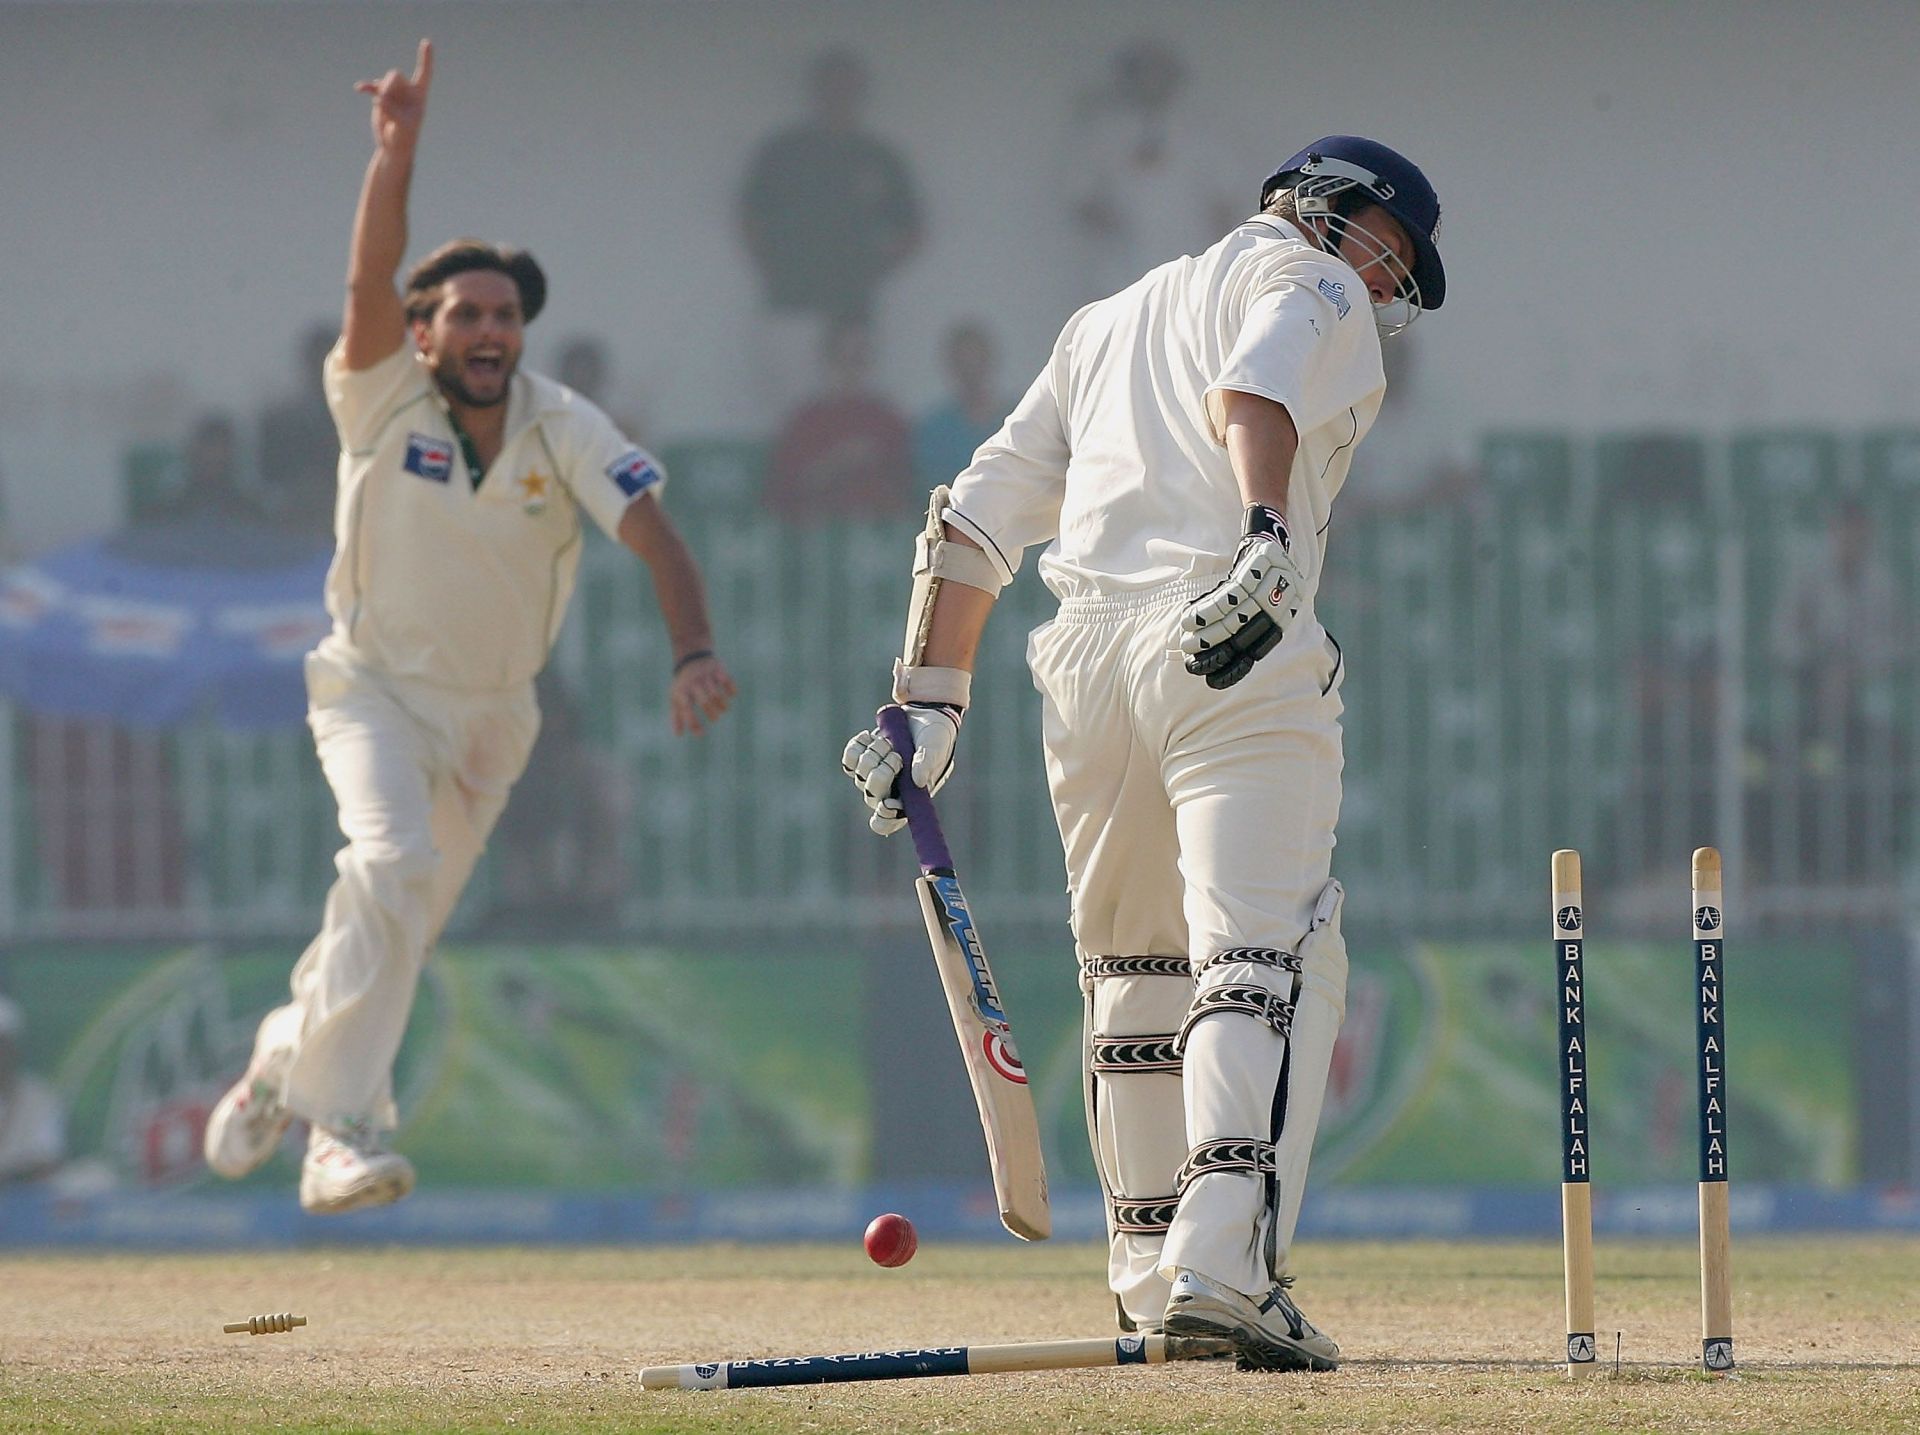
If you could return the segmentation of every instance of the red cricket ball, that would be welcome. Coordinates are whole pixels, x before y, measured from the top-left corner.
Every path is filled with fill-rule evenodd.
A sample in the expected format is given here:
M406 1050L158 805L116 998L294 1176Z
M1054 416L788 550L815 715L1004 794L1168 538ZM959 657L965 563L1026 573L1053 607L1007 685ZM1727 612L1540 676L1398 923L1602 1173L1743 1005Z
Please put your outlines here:
M908 1262L916 1252L918 1244L917 1234L911 1222L905 1216L895 1213L887 1213L875 1217L867 1227L864 1236L864 1243L867 1254L875 1263L884 1267L898 1267Z

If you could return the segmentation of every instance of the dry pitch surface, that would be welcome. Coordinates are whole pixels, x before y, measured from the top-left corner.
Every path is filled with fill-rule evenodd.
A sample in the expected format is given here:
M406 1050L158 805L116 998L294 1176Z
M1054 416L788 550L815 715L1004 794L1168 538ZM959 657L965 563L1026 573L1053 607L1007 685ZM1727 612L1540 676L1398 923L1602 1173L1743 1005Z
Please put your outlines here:
M394 1430L837 1432L943 1431L1056 1432L1543 1430L1920 1430L1920 1240L1749 1241L1734 1247L1738 1379L1697 1376L1697 1260L1688 1245L1610 1243L1598 1253L1604 1376L1575 1384L1550 1366L1561 1335L1559 1252L1549 1244L1323 1245L1301 1253L1302 1306L1343 1342L1348 1363L1331 1376L1247 1375L1220 1364L954 1378L742 1392L642 1392L639 1367L703 1359L1105 1334L1109 1327L1100 1253L1090 1247L936 1247L895 1272L871 1267L852 1238L844 1246L350 1252L0 1259L0 1430ZM269 1337L221 1334L222 1321L272 1311L307 1314L307 1329ZM1624 1331L1622 1365L1613 1373L1613 1331Z

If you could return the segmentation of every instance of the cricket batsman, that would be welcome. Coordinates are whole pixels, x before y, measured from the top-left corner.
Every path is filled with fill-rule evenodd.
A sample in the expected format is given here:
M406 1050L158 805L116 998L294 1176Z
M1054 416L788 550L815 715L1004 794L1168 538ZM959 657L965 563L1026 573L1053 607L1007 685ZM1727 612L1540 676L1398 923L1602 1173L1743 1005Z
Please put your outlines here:
M1261 187L1260 210L1201 255L1176 258L1072 316L1026 395L950 487L936 489L916 552L906 643L891 686L913 735L912 781L933 792L951 776L979 639L995 598L1032 546L1059 611L1029 637L1028 659L1042 702L1046 769L1065 856L1086 1023L1085 1110L1108 1213L1109 1275L1122 1329L1231 1340L1244 1367L1332 1370L1339 1347L1304 1316L1291 1294L1290 1253L1347 983L1340 886L1329 874L1341 789L1341 652L1314 616L1332 505L1385 394L1380 341L1445 300L1437 197L1419 167L1370 139L1330 135L1290 158ZM871 729L854 735L842 758L883 835L902 826L900 753Z
M432 76L433 48L423 40L412 75L395 70L357 87L371 96L374 147L354 220L342 337L324 362L325 394L341 440L335 555L325 586L332 631L305 660L310 725L345 837L320 931L292 971L290 1000L263 1019L248 1070L215 1107L204 1136L205 1159L217 1174L238 1179L268 1160L296 1115L310 1124L298 1196L308 1212L340 1212L397 1200L413 1189L414 1170L383 1138L398 1122L390 1080L422 969L528 758L539 724L533 684L560 627L575 580L586 517L648 564L674 652L668 700L676 732L697 732L728 708L735 685L714 650L699 568L661 505L665 474L594 405L552 380L519 369L525 329L545 303L546 278L529 254L465 239L442 245L395 284L407 241L407 198Z

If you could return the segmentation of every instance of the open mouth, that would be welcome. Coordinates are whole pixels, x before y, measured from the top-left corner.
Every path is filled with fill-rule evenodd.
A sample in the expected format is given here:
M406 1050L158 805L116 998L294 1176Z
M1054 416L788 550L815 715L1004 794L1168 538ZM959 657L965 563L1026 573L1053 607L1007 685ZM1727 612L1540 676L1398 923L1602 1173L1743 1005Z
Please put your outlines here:
M481 382L497 380L504 376L506 369L505 355L495 352L482 352L469 355L465 363L465 369L470 378Z

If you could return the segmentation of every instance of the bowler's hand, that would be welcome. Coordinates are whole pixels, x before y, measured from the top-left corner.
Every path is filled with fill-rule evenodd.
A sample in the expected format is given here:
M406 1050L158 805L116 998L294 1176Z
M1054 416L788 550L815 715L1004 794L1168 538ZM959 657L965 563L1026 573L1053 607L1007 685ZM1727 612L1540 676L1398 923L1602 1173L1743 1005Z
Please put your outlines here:
M373 96L372 125L376 145L381 148L410 151L417 140L424 117L433 68L432 41L423 38L419 44L415 70L410 77L391 69L379 81L363 81L356 84L355 91Z
M694 659L674 673L670 684L669 703L674 735L703 735L706 725L724 714L737 694L737 686L719 657L709 654Z

